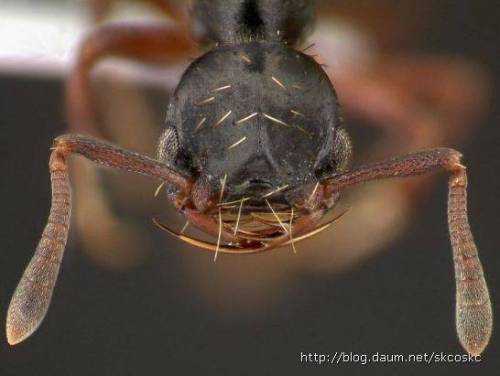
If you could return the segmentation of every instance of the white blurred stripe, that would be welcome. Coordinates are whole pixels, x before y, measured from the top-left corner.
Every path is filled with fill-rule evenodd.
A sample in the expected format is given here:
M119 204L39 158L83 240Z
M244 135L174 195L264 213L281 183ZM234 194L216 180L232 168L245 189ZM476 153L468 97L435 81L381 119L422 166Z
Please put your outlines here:
M0 69L2 73L47 75L60 75L64 73L70 59L71 51L74 47L79 37L85 30L85 11L81 2L61 3L25 2L27 1L9 2L0 0Z
M87 10L85 6L86 0L51 1L31 0L0 0L0 74L39 76L61 77L65 75L69 68L78 42L88 29ZM112 73L113 78L143 81L163 87L171 88L176 83L184 65L167 69L159 68L140 69L137 64L113 60L105 63L97 70ZM154 10L143 5L135 3L125 3L114 10L111 22L154 20L165 20L164 16L157 15Z

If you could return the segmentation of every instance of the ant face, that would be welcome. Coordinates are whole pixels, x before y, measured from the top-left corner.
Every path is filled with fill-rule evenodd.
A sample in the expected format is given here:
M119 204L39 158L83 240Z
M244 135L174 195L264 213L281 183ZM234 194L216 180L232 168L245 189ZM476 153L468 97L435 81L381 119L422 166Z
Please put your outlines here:
M338 111L336 94L327 76L313 59L280 43L266 42L253 42L239 45L226 46L213 50L193 63L182 79L169 108L167 118L167 132L176 134L169 142L160 144L160 156L172 155L161 150L171 149L172 142L179 146L177 156L168 162L184 166L214 197L221 194L221 179L225 182L224 200L250 199L267 207L263 198L290 205L305 187L317 183L325 172L331 173L335 168L336 153L331 142L338 122Z

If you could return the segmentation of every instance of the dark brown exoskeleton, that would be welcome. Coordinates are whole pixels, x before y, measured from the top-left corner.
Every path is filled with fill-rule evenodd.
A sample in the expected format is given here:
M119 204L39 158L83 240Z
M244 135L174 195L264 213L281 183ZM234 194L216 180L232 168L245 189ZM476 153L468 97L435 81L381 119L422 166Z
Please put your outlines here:
M217 239L214 243L194 239L158 223L163 228L195 246L219 253L244 254L262 252L287 244L294 247L296 243L326 229L334 220L327 216L338 202L343 191L356 184L384 178L402 178L443 170L449 174L448 220L456 275L456 320L459 339L468 353L480 354L488 343L492 329L492 310L487 287L467 218L466 198L467 176L458 151L446 148L430 149L349 170L351 149L334 88L322 68L313 58L293 48L313 22L314 8L310 1L254 0L198 0L193 3L193 29L196 36L211 46L210 50L192 63L184 74L168 106L166 126L159 142L157 158L153 159L86 136L71 134L55 138L49 164L52 182L52 205L47 225L35 253L12 298L7 317L7 336L9 343L15 344L27 338L37 329L47 312L68 236L71 202L67 160L69 154L78 154L98 164L154 177L166 186L174 204L190 223ZM93 133L88 91L88 73L96 60L106 54L131 57L174 58L193 48L184 31L154 24L147 27L105 28L87 39L68 85L70 107L77 110L70 113L70 119L82 132Z

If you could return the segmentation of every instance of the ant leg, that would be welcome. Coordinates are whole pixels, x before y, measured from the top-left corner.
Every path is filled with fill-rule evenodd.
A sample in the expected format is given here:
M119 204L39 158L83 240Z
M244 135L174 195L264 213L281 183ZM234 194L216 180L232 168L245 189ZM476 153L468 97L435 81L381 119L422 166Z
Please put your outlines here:
M414 97L431 106L434 112L440 115L442 119L441 125L447 139L451 139L455 142L460 141L468 134L472 125L477 124L477 120L484 108L490 95L491 89L487 76L479 66L462 59L429 55L404 55L402 56L390 56L380 59L374 69L379 75L390 81L396 86L411 92ZM439 76L439 80L434 79Z
M80 133L100 136L99 124L96 113L95 105L90 84L90 73L97 63L108 57L120 57L139 60L145 62L155 62L171 63L184 57L194 51L194 43L186 35L186 31L181 27L175 28L164 23L154 23L146 25L133 25L127 24L102 26L87 36L81 43L77 57L76 64L69 76L66 87L66 94L67 116L71 130Z
M478 117L487 91L482 74L475 67L456 61L439 63L429 60L425 69L415 70L409 66L399 65L400 73L395 73L387 67L396 69L395 58L389 57L374 67L356 73L344 71L333 77L343 107L348 117L364 119L367 123L383 129L383 137L364 157L384 158L388 156L460 141L472 129L472 119ZM359 187L351 193L352 199L356 204L348 218L338 222L332 230L338 242L338 250L334 258L328 259L328 253L318 253L311 261L312 268L330 272L343 269L381 250L400 235L411 223L411 213L422 199L431 189L435 178L430 174L407 181L385 181L381 184ZM365 228L364 236L355 237L349 236L360 227ZM423 77L433 71L432 77L439 77L432 88L428 78ZM470 94L482 99L465 105ZM455 132L457 117L461 119L459 129ZM326 237L319 237L326 246L329 241ZM374 221L372 213L382 213ZM457 111L454 117L450 116L453 111Z
M9 344L14 345L29 337L40 325L47 312L61 263L69 231L71 208L71 190L69 184L67 158L69 154L79 154L99 165L110 167L145 175L169 182L178 189L181 194L187 194L191 188L191 182L189 178L173 170L168 166L160 162L142 155L87 137L75 135L65 135L55 139L49 163L52 189L52 201L48 221L34 255L27 267L13 295L7 314L6 331Z
M457 150L442 148L425 150L383 162L367 165L354 170L336 175L324 181L327 194L332 194L361 183L388 178L410 177L440 170L444 170L450 173L448 207L448 223L454 262L456 286L456 323L459 340L466 351L474 355L479 355L488 344L492 330L492 309L488 290L476 247L469 225L467 213L467 177L465 167L460 163L461 155Z
M389 134L398 138L397 142L389 145L385 142L379 149L388 151L393 154L437 146L461 141L470 131L484 107L487 100L489 90L486 78L482 71L477 67L459 60L433 57L396 57L390 56L381 59L368 70L359 72L345 72L333 78L341 97L342 106L350 116L368 120L370 125L384 128ZM418 190L420 183L411 186L412 190Z
M125 24L100 27L86 37L82 42L77 55L77 59L66 84L66 108L70 132L85 134L105 138L109 138L104 128L104 119L99 118L91 82L91 70L102 60L108 57L121 57L152 62L172 62L183 57L193 49L193 44L182 29L162 23L154 23L149 25ZM103 189L94 166L82 160L72 160L73 167L79 171L73 182L77 192L75 199L76 225L83 246L97 261L116 266L131 262L138 257L137 244L143 240L137 229L127 222L116 217ZM156 135L144 128L136 139L142 140L142 145L148 145ZM88 221L90 215L99 220ZM120 253L113 252L109 249L120 249ZM120 121L121 125L129 123ZM112 243L116 247L109 247Z
M402 139L403 145L399 139L397 146L389 145L393 148L395 147L404 150L413 150L424 147L431 147L439 144L445 139L437 117L423 106L408 90L404 91L398 86L373 73L368 73L357 75L345 73L333 79L339 93L340 100L343 110L351 117L366 120L371 125L382 128L386 132L394 136L395 132Z
M364 119L368 124L382 129L384 136L366 154L372 158L384 158L390 155L401 154L416 150L447 144L451 137L445 134L445 129L440 118L424 106L412 95L411 90L405 90L371 70L358 76L346 73L337 77L337 86L343 108L350 117ZM431 188L433 180L432 174L407 181L386 181L379 185L361 187L353 192L353 201L357 202L357 207L353 214L352 221L345 221L337 226L335 230L339 235L340 249L346 249L343 261L336 260L335 264L339 267L355 262L382 249L401 234L410 222L410 213L418 202ZM356 229L359 225L367 229L367 237L354 239L345 236L353 225ZM375 222L367 212L385 212ZM344 256L339 252L339 258Z

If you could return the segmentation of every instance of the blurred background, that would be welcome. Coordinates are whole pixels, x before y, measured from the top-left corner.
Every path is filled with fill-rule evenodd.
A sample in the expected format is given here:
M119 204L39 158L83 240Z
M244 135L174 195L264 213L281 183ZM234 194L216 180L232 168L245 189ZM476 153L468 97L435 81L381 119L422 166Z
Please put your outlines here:
M95 183L91 165L76 160L73 172L75 210L70 238L49 313L39 330L25 342L13 348L0 340L0 375L152 375L169 373L240 374L307 374L313 371L335 372L335 367L300 363L300 352L334 353L338 352L406 354L430 352L463 353L455 334L453 269L446 222L446 177L437 177L409 197L400 183L376 184L347 198L348 213L329 231L298 246L298 255L286 248L258 256L221 257L213 264L213 255L188 247L153 226L152 216L179 230L185 223L172 209L164 193L154 197L157 183L138 177L100 169ZM465 126L446 129L445 146L457 146L464 153L469 175L469 215L492 297L495 312L499 312L498 240L494 237L500 205L500 150L500 101L499 6L491 1L444 0L439 2L403 0L333 1L320 2L318 29L304 45L315 42L314 53L327 64L342 101L350 86L344 78L359 72L373 72L385 63L429 56L462 61L474 67L476 80L469 85L471 109ZM0 323L4 322L10 297L34 250L46 220L50 203L50 189L47 162L52 139L67 129L64 105L64 80L70 68L79 39L98 23L166 19L156 1L1 1L0 10L0 156L2 211L0 218L0 239L4 241L0 258ZM170 93L191 56L185 62L172 67L142 65L109 59L96 69L95 91L101 118L109 139L131 149L153 155ZM345 116L359 163L384 153L402 152L392 144L404 145L403 135L373 127L348 104ZM462 373L491 374L500 366L498 333L494 334L480 364L398 365L408 374ZM402 374L383 364L369 367L372 374ZM362 365L342 365L342 374L359 374ZM403 82L398 89L403 94L406 88Z

